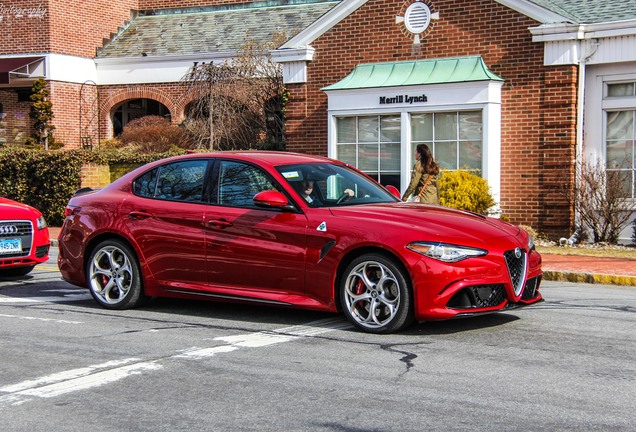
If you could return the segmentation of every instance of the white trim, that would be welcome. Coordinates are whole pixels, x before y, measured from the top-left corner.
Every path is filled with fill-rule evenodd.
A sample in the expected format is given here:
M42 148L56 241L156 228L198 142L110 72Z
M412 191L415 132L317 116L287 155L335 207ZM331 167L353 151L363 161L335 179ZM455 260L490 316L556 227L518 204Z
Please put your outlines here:
M292 38L279 47L279 49L298 48L309 46L314 41L366 3L369 0L344 0L336 6Z
M86 58L52 53L47 55L47 79L57 81L71 83L81 84L87 81L92 81L97 82L97 77L96 66L94 60Z
M272 60L282 65L283 71L283 84L296 83L303 83L307 81L307 62L312 61L315 51L314 47L308 47L297 49L292 49L274 50L270 51Z
M571 22L571 19L556 13L531 2L524 0L495 0L496 2L501 4L520 13L541 23Z
M280 49L305 47L310 45L314 41L366 3L368 0L344 0L328 12L281 46ZM526 0L494 0L499 3L539 22L545 24L550 23L571 22L571 20L565 17Z
M546 24L529 28L534 42L543 42L600 38L636 35L636 20L626 20L602 23L586 24Z
M203 53L198 55L176 56L146 57L104 58L96 59L97 71L97 85L130 84L138 84L178 82L187 74L195 62L208 62L221 63L234 57L236 52L220 52L218 53Z
M612 110L629 109L636 106L636 100L632 97L604 99L606 83L632 81L636 82L636 62L630 64L616 65L602 65L588 66L586 80L584 127L583 151L585 159L594 160L600 158L605 163L605 110Z
M306 46L306 47L294 49L290 48L273 50L270 53L273 60L279 63L287 62L306 61L312 61L315 51L314 47Z

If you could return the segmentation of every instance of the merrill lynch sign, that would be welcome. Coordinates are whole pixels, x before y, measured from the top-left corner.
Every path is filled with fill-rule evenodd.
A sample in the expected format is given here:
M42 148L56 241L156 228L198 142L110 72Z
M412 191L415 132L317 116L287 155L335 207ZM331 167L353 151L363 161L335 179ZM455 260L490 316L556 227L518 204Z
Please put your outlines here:
M401 95L397 95L393 97L389 97L381 96L379 98L379 104L411 104L416 103L427 102L427 96L423 94L417 96Z

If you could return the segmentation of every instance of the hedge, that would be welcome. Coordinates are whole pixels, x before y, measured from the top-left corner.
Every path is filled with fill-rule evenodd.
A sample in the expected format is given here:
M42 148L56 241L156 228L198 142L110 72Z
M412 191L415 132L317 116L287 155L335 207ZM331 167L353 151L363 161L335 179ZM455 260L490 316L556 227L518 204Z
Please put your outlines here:
M179 154L184 154L186 151L175 151L164 153L143 154L124 150L50 150L50 151L11 147L0 148L0 195L32 206L40 210L50 226L60 226L64 218L64 209L70 198L81 187L81 169L84 164L91 163L106 165L117 165L126 164L141 165L152 161Z

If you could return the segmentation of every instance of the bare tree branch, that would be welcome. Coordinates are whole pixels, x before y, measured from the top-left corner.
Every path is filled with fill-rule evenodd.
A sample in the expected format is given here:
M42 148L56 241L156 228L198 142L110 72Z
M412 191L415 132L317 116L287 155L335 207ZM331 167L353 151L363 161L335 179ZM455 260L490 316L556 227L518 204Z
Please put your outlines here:
M573 190L563 188L563 194L574 208L583 228L592 232L594 242L605 242L613 244L617 243L621 232L630 222L632 212L636 210L636 202L628 198L625 189L625 184L620 171L606 169L603 163L599 160L594 163L590 162L579 163L576 168L576 182Z
M233 60L222 63L195 64L182 80L188 84L187 91L192 102L189 107L184 124L187 131L192 134L199 148L214 150L248 149L269 147L284 148L283 118L285 93L280 65L272 61L269 51L283 37L278 34L272 42L260 45L251 39L243 45Z

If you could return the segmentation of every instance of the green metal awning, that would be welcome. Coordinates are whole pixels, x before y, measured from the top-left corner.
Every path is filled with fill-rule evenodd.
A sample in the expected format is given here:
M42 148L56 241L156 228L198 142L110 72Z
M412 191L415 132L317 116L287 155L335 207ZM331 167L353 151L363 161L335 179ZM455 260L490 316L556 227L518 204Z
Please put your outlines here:
M480 56L465 56L423 60L365 64L358 65L352 72L339 82L322 88L322 90L342 90L420 85L480 81L504 81L501 77L490 71Z

